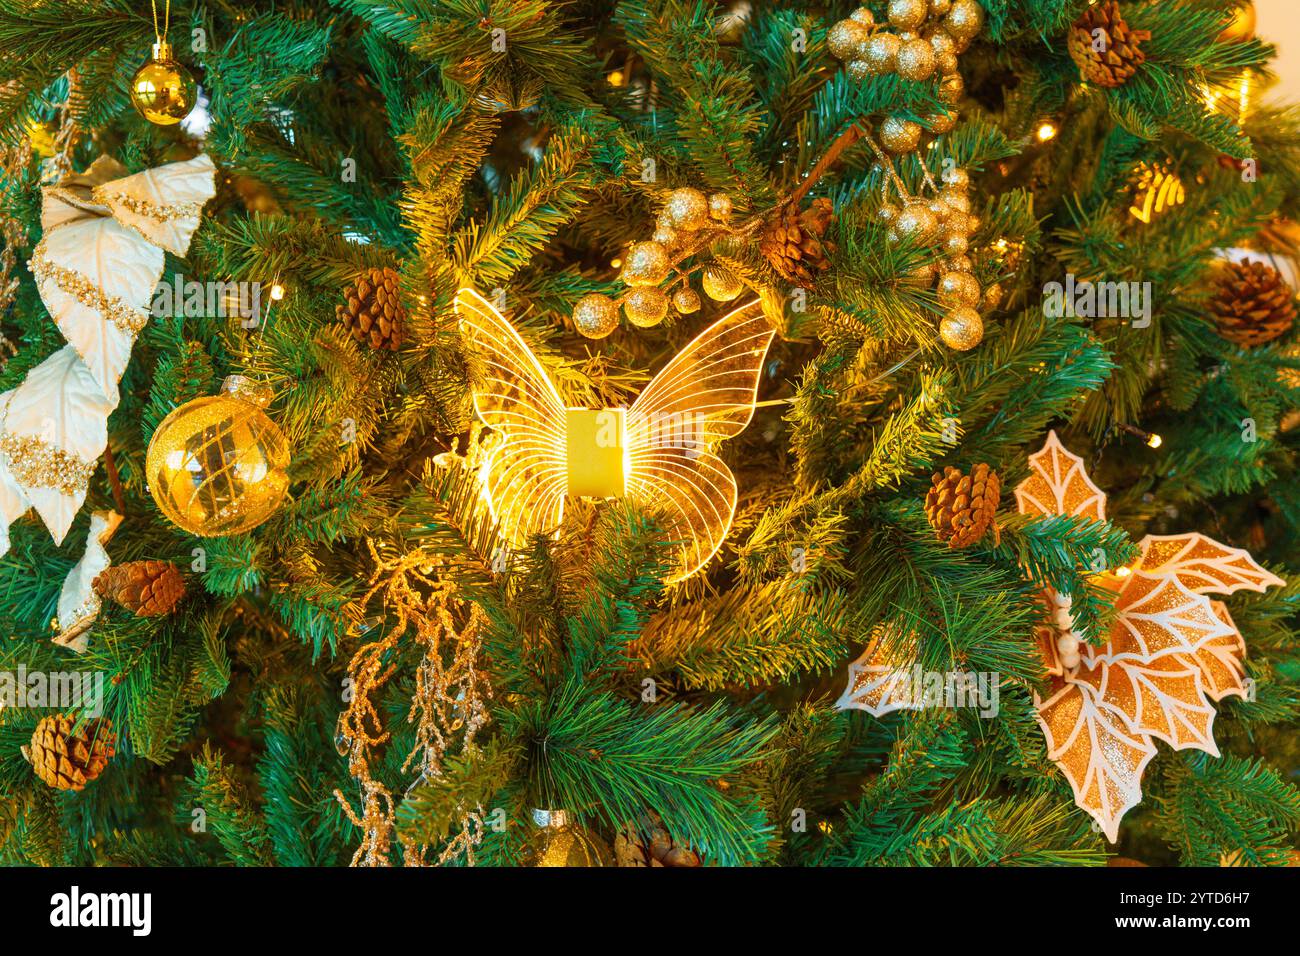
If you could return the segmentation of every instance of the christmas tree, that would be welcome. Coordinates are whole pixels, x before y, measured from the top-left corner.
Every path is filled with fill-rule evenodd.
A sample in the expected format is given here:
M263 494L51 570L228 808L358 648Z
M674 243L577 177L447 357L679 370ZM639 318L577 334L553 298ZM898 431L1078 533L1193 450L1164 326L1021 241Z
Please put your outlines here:
M1300 353L1294 325L1300 206L1300 112L1262 101L1273 55L1242 0L873 0L869 3L456 0L0 0L0 318L4 352L0 383L0 857L6 864L759 866L1193 864L1286 865L1300 824L1300 648L1291 626L1300 602Z

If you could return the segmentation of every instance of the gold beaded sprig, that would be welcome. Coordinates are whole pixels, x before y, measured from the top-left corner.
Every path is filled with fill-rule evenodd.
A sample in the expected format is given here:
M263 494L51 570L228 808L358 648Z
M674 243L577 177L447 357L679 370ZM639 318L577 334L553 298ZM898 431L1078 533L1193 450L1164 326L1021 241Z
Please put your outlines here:
M939 327L940 338L951 348L963 351L976 347L983 338L983 321L977 307L992 303L973 274L969 251L972 237L982 223L972 211L968 172L949 165L937 181L925 163L923 146L928 135L940 135L955 129L964 84L958 69L958 57L983 27L984 11L976 0L891 0L887 9L888 25L876 23L873 13L865 6L832 26L827 36L831 53L845 63L850 75L860 79L893 73L910 80L921 81L939 77L939 97L946 110L923 118L921 123L901 115L888 115L879 123L875 137L865 137L884 175L879 216L891 241L904 241L936 250L943 261L937 268L928 264L908 278L935 290L944 314ZM912 194L896 170L895 161L911 154L917 159L924 181L920 193Z

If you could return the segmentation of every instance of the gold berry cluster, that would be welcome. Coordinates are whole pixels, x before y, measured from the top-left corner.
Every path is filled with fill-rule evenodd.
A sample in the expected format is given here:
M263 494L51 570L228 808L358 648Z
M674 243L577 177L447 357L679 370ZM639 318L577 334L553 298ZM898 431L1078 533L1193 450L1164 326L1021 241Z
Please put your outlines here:
M732 201L722 192L707 196L696 188L682 187L667 192L657 219L655 232L650 240L632 243L623 260L620 278L630 289L618 299L599 293L587 294L576 303L572 316L575 327L586 337L597 339L610 335L617 326L620 305L631 325L651 328L664 319L670 306L683 315L700 309L701 298L687 283L685 276L679 277L675 291L665 291L663 285L673 272L675 264L717 238L731 233L727 225L732 213ZM716 301L730 301L744 288L739 278L726 267L714 264L703 269L702 285L706 294Z
M938 77L938 95L946 110L926 117L923 124L899 115L886 116L877 127L878 142L868 138L884 176L880 220L887 226L889 239L937 250L940 265L925 264L912 279L934 287L944 314L939 329L942 340L955 350L973 349L983 338L983 323L978 306L995 307L1001 292L996 285L981 289L968 254L971 238L982 223L972 211L967 172L948 163L936 183L920 150L925 133L940 135L953 130L959 117L956 105L965 91L957 59L983 27L984 12L977 0L891 0L887 9L888 24L877 24L871 11L864 7L832 26L827 36L830 50L856 79L895 73L908 80L923 81ZM915 153L924 180L920 193L913 196L895 168L896 158Z

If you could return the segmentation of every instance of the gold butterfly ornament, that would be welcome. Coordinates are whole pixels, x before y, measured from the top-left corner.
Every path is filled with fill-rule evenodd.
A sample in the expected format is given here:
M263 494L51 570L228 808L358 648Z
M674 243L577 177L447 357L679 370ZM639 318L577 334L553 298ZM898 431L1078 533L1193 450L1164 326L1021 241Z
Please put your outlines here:
M680 582L700 570L720 548L731 526L738 496L734 475L714 451L717 443L741 433L752 418L765 355L775 334L764 318L758 299L741 306L701 332L659 372L629 408L593 409L567 406L539 361L509 321L476 291L464 287L456 295L455 306L466 342L484 361L473 390L474 409L482 423L501 435L501 441L486 455L479 476L489 511L511 547L522 547L533 534L554 534L562 523L566 497L628 497L662 513L667 537L678 545L678 566L666 583Z

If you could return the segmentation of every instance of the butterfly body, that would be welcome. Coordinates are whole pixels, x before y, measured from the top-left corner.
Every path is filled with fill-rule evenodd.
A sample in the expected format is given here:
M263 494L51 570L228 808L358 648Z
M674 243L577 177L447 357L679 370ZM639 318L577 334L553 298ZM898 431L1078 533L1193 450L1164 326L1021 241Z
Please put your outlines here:
M484 424L501 433L501 441L486 458L481 473L484 494L493 517L513 546L521 546L532 533L553 533L562 523L565 497L631 497L661 512L667 536L679 545L680 566L672 581L682 580L699 570L718 549L729 530L737 499L734 475L713 450L718 442L741 432L752 417L763 360L774 334L757 301L741 306L702 332L667 365L628 409L567 408L541 364L508 321L474 290L461 289L455 303L469 345L484 358L483 372L474 388L475 410Z

